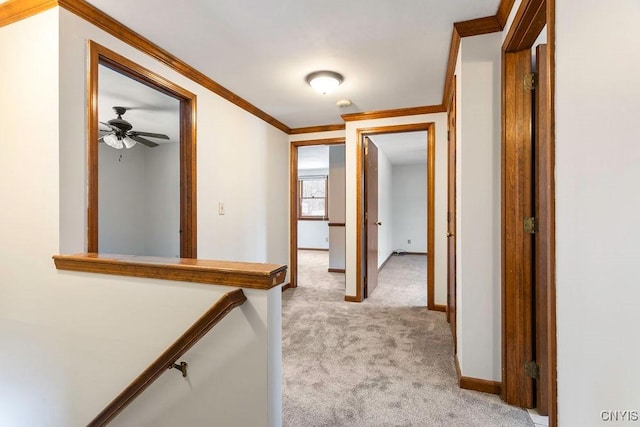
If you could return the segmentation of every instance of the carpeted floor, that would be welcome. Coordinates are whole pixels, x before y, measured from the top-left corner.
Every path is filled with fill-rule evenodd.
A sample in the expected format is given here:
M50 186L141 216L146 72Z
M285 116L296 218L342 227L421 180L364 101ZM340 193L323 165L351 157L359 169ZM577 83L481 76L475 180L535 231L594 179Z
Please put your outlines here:
M283 292L283 425L288 427L319 426L534 426L526 411L504 404L497 396L460 389L457 384L452 354L452 338L444 313L426 311L426 257L413 255L393 256L380 273L378 287L364 303L344 303L344 274L327 272L328 252L299 251L299 287Z

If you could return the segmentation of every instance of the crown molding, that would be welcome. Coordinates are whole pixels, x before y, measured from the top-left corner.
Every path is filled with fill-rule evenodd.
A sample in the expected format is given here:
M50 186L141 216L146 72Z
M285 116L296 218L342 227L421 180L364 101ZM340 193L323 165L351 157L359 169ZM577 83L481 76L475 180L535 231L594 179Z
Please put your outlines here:
M6 26L35 15L57 6L59 2L56 0L10 0L0 5L0 27Z
M345 129L343 124L312 126L293 129L224 87L194 68L86 2L82 0L10 0L0 5L0 28L58 6L62 7L135 48L147 54L181 74L237 106L290 135L304 133ZM444 112L448 109L455 67L461 38L495 32L503 30L515 0L501 0L496 15L472 20L454 23L443 93L443 101L441 105L416 107L348 114L342 115L343 120L352 121Z
M460 37L466 37L479 35L502 31L503 27L500 24L496 16L490 16L486 17L460 22L454 23L454 27Z
M451 96L453 88L453 84L458 54L461 41L461 38L454 25L452 32L452 35L446 72L442 103L446 111L448 111L450 106Z
M248 112L288 134L291 129L286 125L244 99L227 89L196 69L150 41L83 0L10 0L0 6L0 27L37 14L56 6L63 8L137 49L145 53L179 73Z
M446 108L442 105L432 105L430 106L423 106L377 111L345 114L341 116L345 122L375 119L390 118L395 117L428 114L446 112Z
M455 72L456 63L462 37L467 37L503 31L509 15L513 7L515 0L501 0L496 15L465 21L454 23L453 28L444 86L442 104L448 112L451 100L453 79Z
M290 129L289 134L290 135L303 134L308 133L319 132L336 131L345 130L345 124L343 123L341 124L335 124L314 126L295 128Z

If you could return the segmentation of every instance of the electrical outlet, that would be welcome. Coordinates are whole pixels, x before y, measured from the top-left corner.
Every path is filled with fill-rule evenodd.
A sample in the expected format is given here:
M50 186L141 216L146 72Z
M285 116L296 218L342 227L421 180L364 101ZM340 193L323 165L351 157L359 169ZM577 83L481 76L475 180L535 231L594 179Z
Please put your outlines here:
M409 244L411 244L411 239L408 239L407 242Z
M219 215L225 215L225 207L223 202L219 202L218 211Z

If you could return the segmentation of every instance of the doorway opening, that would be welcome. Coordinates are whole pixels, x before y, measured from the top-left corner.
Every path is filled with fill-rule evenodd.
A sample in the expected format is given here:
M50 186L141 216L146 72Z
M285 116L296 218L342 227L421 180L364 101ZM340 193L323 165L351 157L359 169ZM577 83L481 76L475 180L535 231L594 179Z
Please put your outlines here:
M305 266L312 269L322 268L327 273L345 273L345 187L344 138L335 138L317 140L295 141L290 144L290 247L291 260L290 269L290 288L298 287L300 270L305 267L299 263L307 261Z
M357 133L356 148L358 153L356 171L357 182L356 231L357 235L356 240L356 297L345 296L345 300L355 302L362 302L375 288L380 261L378 251L378 234L384 225L379 221L378 202L379 193L378 184L379 167L377 160L378 151L374 141L378 139L384 141L385 135L421 132L426 153L426 237L425 235L427 256L426 299L427 307L432 310L436 309L434 301L434 240L435 138L435 123L426 123L359 129ZM403 247L393 249L403 251ZM411 244L407 242L403 246Z

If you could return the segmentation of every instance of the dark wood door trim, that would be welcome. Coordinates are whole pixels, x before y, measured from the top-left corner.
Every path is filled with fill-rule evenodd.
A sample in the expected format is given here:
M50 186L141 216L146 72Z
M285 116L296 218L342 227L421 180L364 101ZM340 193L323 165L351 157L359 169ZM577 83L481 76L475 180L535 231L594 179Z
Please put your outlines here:
M357 155L356 162L356 296L345 295L345 301L356 302L363 302L363 276L362 265L363 249L362 244L364 223L363 218L363 166L362 149L364 137L378 134L399 133L417 131L428 131L427 146L427 178L428 182L427 189L427 250L428 254L427 261L427 308L435 311L434 294L435 253L434 246L434 237L435 211L434 207L435 185L435 122L424 122L414 124L376 127L356 129L356 151Z
M333 138L295 141L291 141L290 146L290 192L289 196L290 210L290 264L289 268L290 274L290 278L289 287L293 288L297 287L297 266L298 234L297 230L298 210L298 193L297 189L298 183L298 147L304 146L323 145L336 145L345 143L345 137Z
M524 218L533 216L532 183L532 93L524 89L524 75L531 72L531 53L529 49L520 52L505 53L503 57L504 71L503 87L505 104L502 143L502 302L503 326L502 340L503 346L503 399L510 404L523 407L533 407L533 380L525 374L524 364L534 359L533 346L533 236L524 231Z
M556 304L555 239L555 182L552 184L549 197L553 202L553 206L549 213L551 220L548 230L548 238L550 242L550 251L548 255L552 262L550 269L550 280L548 286L548 351L549 364L548 375L549 423L550 427L557 427L558 423L557 408L557 359ZM549 150L555 155L555 30L555 0L547 0L546 15L547 37L547 54L548 62L547 66L548 80L548 122L547 126ZM555 156L548 169L553 177L555 170Z
M536 241L536 360L539 366L539 378L537 382L537 410L542 415L547 415L552 412L553 405L551 396L555 396L555 327L556 321L555 314L555 182L554 177L555 147L552 129L553 120L550 94L551 80L549 50L546 45L539 45L536 52L537 63L536 111L535 180L535 199L537 228L535 237Z
M456 278L456 249L457 237L456 220L457 216L456 197L456 153L457 149L456 144L456 117L457 113L456 108L456 76L454 76L453 83L452 98L449 103L448 122L448 138L447 205L447 301L446 311L447 321L450 323L453 337L454 351L455 355L457 352L457 330L456 313L457 301Z
M546 24L546 14L547 0L523 0L517 12L513 22L508 32L503 45L504 52L516 52L526 49L530 49Z
M98 253L98 142L98 65L104 65L137 81L175 98L180 100L180 258L197 258L197 197L196 178L197 174L196 157L196 95L186 90L155 73L95 42L89 40L88 45L89 57L87 85L87 138L88 168L87 251L91 253Z
M508 92L506 81L514 76L514 69L509 70L507 62L509 57L519 51L526 51L530 56L532 46L546 24L548 58L546 82L548 89L546 120L547 153L553 153L555 133L554 110L555 84L555 0L523 0L516 14L502 47L503 55L502 67L503 77L502 125L503 129L502 187L503 193L503 284L503 367L502 371L503 389L503 397L508 403L524 406L527 400L511 393L516 393L513 378L521 374L523 367L512 363L506 363L506 354L510 336L506 331L513 331L513 324L515 320L506 313L506 307L517 307L517 302L510 298L509 287L517 284L505 282L505 277L509 266L504 262L505 238L512 237L505 229L505 215L512 207L504 197L504 192L512 176L504 172L512 170L517 166L513 158L508 158L504 150L506 130L510 129L516 121L522 118L524 111L517 108L517 102ZM554 270L555 254L555 222L553 207L555 196L555 190L552 184L548 189L549 193L545 195L549 203L545 220L549 222L544 233L548 243L549 251L546 255L549 265L549 280L546 286L548 309L543 313L547 320L546 352L549 360L547 373L543 373L547 378L548 385L542 385L547 389L550 426L557 426L557 385L556 365L557 355L556 329L555 274ZM548 169L553 177L554 161L551 157ZM511 354L523 351L517 347L510 347ZM520 353L519 357L522 361L528 355ZM537 270L541 266L532 263L532 267ZM534 304L533 295L529 305Z
M367 137L365 137L364 153L362 153L364 160L364 201L365 215L364 226L366 230L364 241L364 255L363 259L366 267L366 278L364 286L364 297L368 298L377 286L378 282L378 218L378 149L374 142Z

